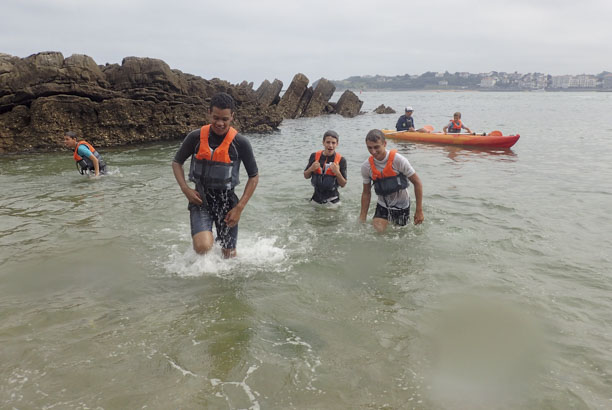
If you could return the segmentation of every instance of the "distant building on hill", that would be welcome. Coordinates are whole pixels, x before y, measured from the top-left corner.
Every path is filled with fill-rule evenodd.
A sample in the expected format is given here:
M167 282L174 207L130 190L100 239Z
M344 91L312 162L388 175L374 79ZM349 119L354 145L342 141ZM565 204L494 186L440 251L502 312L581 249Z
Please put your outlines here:
M486 73L473 74L466 72L456 72L452 74L446 70L445 72L426 72L420 75L412 75L408 74L392 76L375 75L357 76L350 77L344 80L333 82L337 90L349 89L370 90L417 90L440 89L499 91L541 91L545 90L554 91L612 91L612 73L605 71L597 75L582 74L578 75L565 75L553 76L542 73L531 73L523 74L516 71L512 73L491 71Z
M483 88L490 88L494 87L497 82L497 79L494 77L488 76L490 77L485 77L481 79L479 86Z

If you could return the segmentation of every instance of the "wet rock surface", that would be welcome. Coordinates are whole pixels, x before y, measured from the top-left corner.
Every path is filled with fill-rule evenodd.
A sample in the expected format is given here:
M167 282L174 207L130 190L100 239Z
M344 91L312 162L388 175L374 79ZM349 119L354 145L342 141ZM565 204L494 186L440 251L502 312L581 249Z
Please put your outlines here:
M322 77L313 88L304 74L298 73L282 96L283 83L279 80L264 81L256 91L251 83L232 84L216 78L209 80L171 68L162 60L150 58L126 57L121 64L98 65L90 56L75 54L66 58L59 52L43 52L22 58L0 53L0 153L62 150L63 132L72 130L97 147L104 147L153 141L181 139L190 131L208 123L209 100L216 92L228 92L236 101L234 127L245 133L267 133L276 130L284 118L308 117L336 113L348 117L356 116L363 103L351 91L346 91L336 104L329 101L335 90L335 85Z

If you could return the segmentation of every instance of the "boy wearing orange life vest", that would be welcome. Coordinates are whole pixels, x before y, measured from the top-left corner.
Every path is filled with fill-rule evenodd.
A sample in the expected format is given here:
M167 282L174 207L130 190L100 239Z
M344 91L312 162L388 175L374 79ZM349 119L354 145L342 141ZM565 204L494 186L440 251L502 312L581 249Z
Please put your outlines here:
M74 151L73 156L76 162L77 168L82 175L91 171L93 171L96 177L106 172L106 165L102 157L92 145L83 140L77 142L77 134L71 131L67 131L64 135L64 140L63 142L66 147Z
M460 133L462 129L464 129L469 133L471 134L472 132L469 128L462 123L461 118L461 113L459 112L455 112L453 118L443 129L444 133Z
M235 104L232 97L225 93L218 93L211 98L209 113L211 123L193 131L188 134L176 154L172 164L173 173L178 184L189 203L192 241L194 249L198 254L205 254L213 247L214 241L212 229L214 223L224 258L236 257L236 248L239 220L246 205L253 194L258 183L258 169L249 140L240 134L231 126L234 116ZM249 177L240 200L233 190L239 184L239 174L241 161ZM191 157L189 180L195 183L195 190L186 183L183 167L184 162Z
M416 204L414 219L414 225L422 223L424 219L422 207L422 184L418 176L407 159L395 150L387 150L385 137L381 130L373 129L366 135L366 145L371 156L362 164L361 171L363 182L363 190L361 198L361 205L360 220L365 223L371 199L371 189L373 184L378 198L373 221L373 225L377 232L385 231L390 221L398 225L403 226L407 224L409 220L410 209L409 182L414 185Z
M324 149L311 154L308 164L304 171L304 178L309 179L314 187L314 193L311 200L319 204L332 203L338 203L340 198L337 186L344 187L347 181L347 166L346 159L335 151L339 141L339 136L335 131L329 130L324 133L323 140Z

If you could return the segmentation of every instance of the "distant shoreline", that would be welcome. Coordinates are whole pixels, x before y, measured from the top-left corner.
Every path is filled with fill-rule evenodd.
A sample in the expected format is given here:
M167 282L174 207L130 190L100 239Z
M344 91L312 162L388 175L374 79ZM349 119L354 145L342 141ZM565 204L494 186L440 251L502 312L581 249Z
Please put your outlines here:
M602 89L573 89L569 90L563 89L554 89L520 90L522 89L514 90L492 89L491 90L477 89L431 89L427 88L421 89L369 89L347 88L337 88L334 92L342 92L346 90L352 91L356 93L361 92L436 92L446 92L450 93L455 92L475 92L492 93L496 92L505 93L538 93L542 92L555 93L565 93L588 92L594 92L603 93L612 92L612 89L600 90Z

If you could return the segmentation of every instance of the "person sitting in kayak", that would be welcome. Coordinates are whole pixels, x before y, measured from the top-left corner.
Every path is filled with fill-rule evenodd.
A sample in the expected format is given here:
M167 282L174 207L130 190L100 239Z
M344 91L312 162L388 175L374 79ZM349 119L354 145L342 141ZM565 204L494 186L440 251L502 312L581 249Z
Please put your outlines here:
M323 140L323 145L324 149L311 154L310 158L304 173L306 179L310 178L311 182L314 187L314 194L310 200L320 204L331 203L338 203L340 198L337 186L344 187L347 181L347 163L345 158L335 151L339 141L339 136L334 130L329 130L324 133Z
M396 124L396 131L415 131L414 124L414 119L412 118L413 108L409 106L405 108L405 114L399 117Z
M459 112L455 112L453 118L443 129L444 133L460 133L462 129L464 129L469 133L471 134L472 132L469 128L462 123L461 118L461 113Z
M405 108L405 114L399 117L396 126L396 131L425 132L429 134L430 130L423 128L416 130L414 124L414 120L412 116L413 111L413 107L409 106Z

